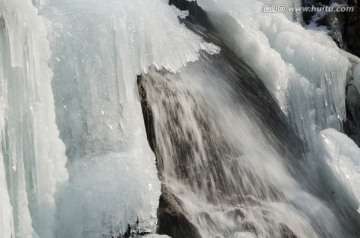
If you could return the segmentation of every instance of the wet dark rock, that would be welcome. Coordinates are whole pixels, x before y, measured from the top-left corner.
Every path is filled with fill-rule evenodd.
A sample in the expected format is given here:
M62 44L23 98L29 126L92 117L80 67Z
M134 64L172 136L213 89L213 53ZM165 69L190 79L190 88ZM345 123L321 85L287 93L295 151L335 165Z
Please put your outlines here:
M329 34L340 47L349 52L360 57L360 0L351 0L347 1L339 0L303 0L303 6L329 6L334 3L343 4L345 6L354 7L354 11L342 12L337 13L335 12L324 13L306 12L303 13L303 18L305 23L308 24L313 20L320 26L326 26L330 32Z
M155 151L156 144L155 136L154 121L151 109L149 104L147 100L146 92L142 84L141 85L142 76L138 76L137 78L137 82L140 99L142 110L142 114L143 114L146 131L147 139L150 146L150 147L154 153ZM160 171L159 167L158 170Z
M280 224L280 228L281 238L297 238L297 237L294 233L289 227L284 224Z
M158 218L158 224L157 233L163 235L167 235L173 238L202 238L198 230L190 221L186 216L182 206L182 202L164 185L162 185L160 200L157 214ZM138 86L144 119L145 126L146 128L148 141L152 149L156 155L156 159L160 180L162 180L163 164L162 157L156 153L156 141L154 125L154 120L152 112L149 103L147 99L146 91L144 87L143 82L147 78L143 75L138 77Z
M138 224L139 226L139 221L137 220L136 224L132 225L128 224L128 226L127 230L122 235L121 231L119 235L119 232L110 232L112 233L108 236L104 236L103 238L137 238L150 234L150 232L143 231L139 230Z
M344 23L345 17L342 13L330 12L304 12L303 15L304 22L309 25L311 22L315 22L317 26L325 26L329 32L329 34L334 40L340 48L344 48L345 44L343 39L344 27ZM317 0L313 1L309 1L303 4L306 7L321 7L330 6L333 1L331 0Z
M347 87L346 108L347 118L345 122L344 123L344 131L359 147L360 145L360 94L356 87L350 82Z
M358 146L360 146L360 97L358 89L350 82L347 86L346 108L347 118L344 124L344 131L349 137L353 139ZM345 50L360 57L360 0L349 0L348 3L349 6L355 6L355 12L348 12L344 13L344 28L343 37L345 44Z
M355 7L355 11L353 12L349 12L343 13L344 17L344 31L343 36L345 44L345 49L354 54L360 57L360 1L358 0L349 0L348 3L349 6L353 6Z
M182 205L181 201L163 185L162 188L162 194L160 198L160 202L158 210L158 228L157 233L167 235L173 238L202 238L198 230L190 221L185 215Z
M327 26L328 30L330 31L329 34L337 44L340 48L344 48L345 46L343 38L343 27L344 17L343 15L338 13L331 12L326 14L325 14L315 22L319 25L323 25Z
M124 233L123 238L129 238L131 235L131 227L132 226L128 225L128 228L126 232ZM116 238L120 238L122 237L118 237Z
M200 7L198 5L196 1L178 0L169 0L169 5L173 5L179 9L181 10L185 10L189 12L189 14L186 19L186 21L201 25L208 25L209 23L208 16L207 18L207 13Z
M286 159L286 164L293 175L302 184L308 185L310 191L327 201L332 202L327 196L321 197L321 191L316 190L318 182L314 182L311 177L312 168L308 168L304 161L300 161L307 146L299 139L288 124L287 120L274 100L256 75L232 50L229 44L222 39L212 27L204 12L199 15L200 9L195 2L187 2L183 0L174 0L169 2L182 10L189 10L189 17L181 20L187 27L203 37L205 41L212 42L221 47L221 52L211 57L212 69L222 68L222 77L236 80L231 81L231 86L237 93L237 100L251 109L255 115L254 118L258 118L267 130L266 135L273 135L277 138L270 138L279 151ZM162 162L166 159L171 159L175 162L177 179L198 188L209 191L214 202L209 197L209 201L216 203L216 198L229 200L228 204L235 205L243 204L255 206L262 205L255 199L249 199L238 194L252 194L244 188L234 194L235 188L240 187L241 178L246 175L254 182L258 181L255 177L245 171L239 172L235 163L233 174L239 176L238 183L233 186L225 183L221 163L226 162L232 157L230 153L238 152L227 143L213 143L211 138L206 138L206 133L211 133L212 129L208 122L209 118L196 114L199 126L204 133L204 143L208 149L207 156L212 158L208 168L204 171L209 171L208 176L213 175L216 186L212 187L204 180L190 180L189 169L192 165L191 150L197 150L192 142L191 131L187 131L187 140L183 140L175 132L174 127L180 127L178 115L181 108L167 106L168 101L164 100L163 105L171 122L166 131L170 134L170 138L176 146L175 151L179 158L163 158L161 154L157 152L156 138L154 126L154 119L146 93L151 93L146 87L155 83L159 94L163 93L168 97L176 98L176 92L172 91L160 82L166 77L166 72L160 71L151 79L151 74L139 76L138 81L141 101L149 144L155 153L160 179L162 178L163 168ZM158 212L158 233L168 235L174 238L201 238L199 231L186 215L181 200L163 185ZM255 223L240 220L239 229L257 234ZM293 238L297 236L287 227L280 227L284 238L288 237ZM334 204L333 210L338 211L341 207ZM208 214L204 213L204 219L211 219ZM271 193L280 194L275 188ZM350 222L344 221L344 224L355 224ZM209 57L201 55L205 60ZM197 107L194 112L201 111ZM215 141L223 141L220 137ZM270 218L265 217L271 222ZM238 216L242 217L240 212Z
M330 5L331 1L332 0L302 0L302 6L307 7L313 7L311 6L317 7L326 6ZM303 19L304 23L309 24L315 18L316 12L310 11L305 11L307 12L303 12Z

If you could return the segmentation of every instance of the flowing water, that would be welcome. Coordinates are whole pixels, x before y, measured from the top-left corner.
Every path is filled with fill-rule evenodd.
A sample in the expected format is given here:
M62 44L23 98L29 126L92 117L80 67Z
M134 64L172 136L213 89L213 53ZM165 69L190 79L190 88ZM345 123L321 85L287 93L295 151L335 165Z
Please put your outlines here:
M151 71L140 80L153 121L154 146L164 183L174 194L180 198L191 221L195 223L203 237L289 237L293 234L299 237L358 237L357 231L344 225L341 215L327 203L312 195L309 191L315 187L330 196L333 188L314 180L310 186L307 173L315 173L320 171L307 166L308 161L302 150L302 142L291 136L291 131L285 124L281 114L272 101L271 97L265 93L257 77L238 65L234 68L230 61L224 61L225 57L223 53L220 57L204 55L201 59L176 75L170 73ZM274 132L279 129L288 134L286 139ZM279 124L274 128L269 128L264 120ZM288 151L292 146L300 149L297 151ZM245 80L252 80L253 84L244 83ZM264 96L259 96L260 92L264 92Z
M76 0L0 0L0 120L1 142L0 167L0 238L55 238L127 237L131 236L164 237L156 234L158 224L157 215L162 183L180 202L184 215L203 238L220 237L360 237L359 190L360 173L359 148L342 133L342 122L345 118L345 86L360 59L342 51L325 33L302 28L293 14L265 14L260 12L263 1L227 0L172 1L179 9L164 0ZM288 1L292 5L298 5L297 1Z

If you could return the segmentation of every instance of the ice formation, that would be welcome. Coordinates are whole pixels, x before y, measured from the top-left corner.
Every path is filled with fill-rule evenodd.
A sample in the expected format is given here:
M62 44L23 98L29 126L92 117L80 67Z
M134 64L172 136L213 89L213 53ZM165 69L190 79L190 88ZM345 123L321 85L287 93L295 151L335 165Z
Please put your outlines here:
M345 187L347 187L350 191L355 197L359 204L360 200L360 149L349 137L344 134L339 132L334 129L327 129L319 133L323 143L322 148L325 154L328 163L331 168L338 177Z
M0 1L0 52L1 113L0 125L1 135L0 186L0 236L5 238L14 237L53 237L53 229L55 224L56 192L58 187L67 181L68 175L65 165L67 160L65 154L65 146L59 138L59 133L55 121L54 99L51 86L52 72L48 66L49 59L51 54L47 40L47 32L43 19L38 16L37 10L30 1L10 0L12 1Z
M245 0L238 1L230 0L221 1L207 0L198 0L199 5L209 13L210 18L222 35L226 37L229 45L235 49L238 53L254 70L264 82L267 87L277 100L280 106L289 117L294 127L302 138L307 141L313 152L317 145L317 136L320 131L326 128L331 127L341 130L341 123L345 116L345 87L347 75L351 65L344 52L338 48L333 40L323 32L304 29L299 23L291 21L281 13L265 13L261 10L266 2L256 1L251 5ZM228 27L222 27L225 23Z
M266 134L269 130L252 114L251 106L235 100L237 93L229 82L237 77L224 77L225 73L233 73L227 65L220 67L211 56L220 52L219 48L192 32L178 21L188 13L179 11L165 0L0 0L0 122L1 142L0 165L0 236L5 238L18 237L44 238L67 237L79 238L116 237L126 232L130 226L132 233L151 233L144 237L167 238L162 235L155 235L160 186L154 155L148 144L137 86L137 75L153 71L152 64L158 70L166 69L171 76L148 85L160 145L157 153L170 159L164 161L164 181L182 201L188 216L204 236L231 234L235 237L251 237L251 223L262 234L280 235L285 225L301 237L317 237L322 232L340 237L344 234L339 219L322 200L308 193L289 171L284 157ZM355 61L358 65L353 69L354 85L360 90L360 60L342 52L330 38L323 33L305 29L293 20L293 14L266 14L261 11L262 5L270 1L224 0L198 0L227 45L254 70L264 83L303 140L310 147L309 158L313 158L316 151L326 158L334 172L359 201L359 148L341 132L341 123L345 118L345 87L347 76ZM235 199L244 199L242 211L247 220L234 219ZM184 173L181 162L171 159L178 154L184 159L187 152L192 166ZM179 153L176 142L187 145ZM311 213L314 206L319 213Z
M146 70L150 65L176 72L188 62L197 60L200 50L207 50L211 53L217 52L217 47L207 43L180 24L177 18L178 11L162 1L75 1L52 0L43 9L43 13L52 24L50 36L53 53L51 63L54 74L53 85L56 102L57 120L61 134L66 145L69 158L68 168L70 175L69 186L63 190L59 207L59 225L56 233L61 237L94 237L124 234L129 225L135 227L134 232L154 232L156 227L156 214L160 192L160 185L155 164L155 158L148 144L136 85L137 75Z
M137 225L139 232L155 231L156 213L160 191L160 186L155 165L155 159L148 145L144 129L143 120L136 87L136 75L151 65L176 71L188 62L197 60L200 49L216 54L218 47L207 43L180 24L176 16L181 13L163 1L150 2L145 1L59 1L2 0L0 4L1 14L0 22L1 38L1 113L2 157L0 167L0 189L2 196L0 207L0 230L4 237L95 237L120 233L126 231L128 224ZM69 160L67 165L70 175L69 182L65 183L68 179L64 142ZM55 122L54 96L60 136ZM38 8L45 17L38 16Z

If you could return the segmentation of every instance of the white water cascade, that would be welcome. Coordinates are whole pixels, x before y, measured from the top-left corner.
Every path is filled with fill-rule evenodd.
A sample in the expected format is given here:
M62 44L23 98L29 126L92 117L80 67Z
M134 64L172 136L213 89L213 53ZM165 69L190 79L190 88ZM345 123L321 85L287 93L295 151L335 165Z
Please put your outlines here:
M360 149L342 133L342 123L345 118L345 85L353 75L355 85L359 80L359 59L339 49L326 33L304 28L292 19L293 14L266 14L259 11L265 2L244 0L208 0L188 1L206 11L206 20L211 27L187 22L188 11L181 11L166 0L0 0L0 238L85 238L166 237L171 234L156 235L162 225L159 221L159 200L165 186L179 201L184 216L202 238L233 237L358 237L360 185ZM295 0L286 3L299 5Z
M297 22L289 21L288 16L279 13L273 14L265 14L258 10L263 6L263 1L257 1L250 6L246 1L222 1L221 4L212 0L198 0L199 5L205 9L209 15L210 20L224 37L226 41L243 60L250 65L264 83L270 92L277 100L279 105L302 140L306 141L310 151L308 155L310 160L316 160L324 155L317 153L323 142L319 135L322 130L333 128L342 133L342 122L346 119L345 104L345 92L346 84L351 76L357 81L357 71L360 59L338 48L326 31L318 31L310 29L305 29ZM358 195L357 188L353 186L351 193ZM354 176L358 177L358 170ZM229 27L223 27L224 23Z

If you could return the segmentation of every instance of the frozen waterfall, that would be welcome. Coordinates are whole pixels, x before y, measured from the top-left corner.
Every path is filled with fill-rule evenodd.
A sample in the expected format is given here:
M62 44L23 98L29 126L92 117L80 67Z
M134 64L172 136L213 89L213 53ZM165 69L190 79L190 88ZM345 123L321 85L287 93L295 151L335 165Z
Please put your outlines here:
M360 148L343 133L343 123L346 119L346 100L355 106L360 87L360 59L340 49L326 32L303 26L300 13L263 13L262 7L271 1L227 0L0 0L0 238L117 238L140 237L156 238L289 237L305 238L320 237L353 238L360 237ZM298 0L280 0L273 3L301 6ZM346 84L352 87L346 96Z
M51 86L52 71L48 66L49 59L51 54L48 43L46 27L42 19L30 1L23 2L19 1L1 1L0 30L0 48L1 54L0 58L1 106L1 147L0 176L0 237L53 237L53 229L56 223L55 217L57 189L68 180L68 175L65 165L67 160L65 154L65 145L59 138L59 132L55 122L54 99Z

